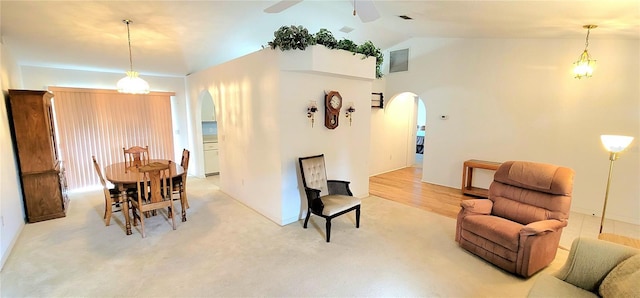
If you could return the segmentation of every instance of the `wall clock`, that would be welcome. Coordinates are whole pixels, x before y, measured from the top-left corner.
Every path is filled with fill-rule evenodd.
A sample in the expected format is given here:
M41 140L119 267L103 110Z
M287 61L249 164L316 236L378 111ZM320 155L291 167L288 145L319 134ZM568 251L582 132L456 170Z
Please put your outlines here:
M342 98L338 91L332 91L325 95L325 126L329 129L334 129L338 126L339 122L339 118L340 110L342 106Z

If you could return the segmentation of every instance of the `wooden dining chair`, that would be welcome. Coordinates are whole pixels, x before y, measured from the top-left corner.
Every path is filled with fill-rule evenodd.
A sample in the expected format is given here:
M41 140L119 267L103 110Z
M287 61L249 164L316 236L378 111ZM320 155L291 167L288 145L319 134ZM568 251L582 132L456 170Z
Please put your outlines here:
M141 224L141 233L143 238L146 237L144 219L144 213L152 211L167 209L167 218L171 219L173 231L176 229L173 202L172 197L173 185L171 171L171 160L167 163L155 162L137 167L131 170L138 172L137 195L128 197L131 207L133 219L133 225L136 226L139 220Z
M149 151L148 146L142 147L138 146L134 146L127 149L123 148L124 157L125 161L125 171L128 171L132 167L140 166L145 165L149 163Z
M120 204L122 203L120 197L120 193L118 189L112 188L108 188L100 167L96 160L95 156L92 156L93 164L96 172L102 185L103 189L104 196L105 202L105 206L103 219L105 220L105 226L110 226L111 213L121 211Z
M189 167L190 154L189 150L183 149L181 161L181 166L183 167L184 171L182 175L173 178L173 194L179 196L173 200L179 199L181 203L181 210L182 222L186 222L186 210L189 206L186 189L187 175L188 165Z

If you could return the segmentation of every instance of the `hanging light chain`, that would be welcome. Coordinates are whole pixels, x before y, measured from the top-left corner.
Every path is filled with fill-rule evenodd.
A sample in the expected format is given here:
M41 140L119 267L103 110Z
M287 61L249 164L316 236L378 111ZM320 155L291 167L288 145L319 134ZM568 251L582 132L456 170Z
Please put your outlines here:
M585 51L587 50L589 43L590 28L591 29L595 28L598 26L596 25L584 25L583 28L586 28L588 30L587 32L585 44Z
M130 35L129 24L133 22L132 21L128 19L123 20L127 27L128 41L129 54L130 66L130 71L133 71L132 63L132 59L131 40Z
M589 43L589 37L590 31L590 27L588 27L588 29L586 37L585 46L585 50L587 50Z

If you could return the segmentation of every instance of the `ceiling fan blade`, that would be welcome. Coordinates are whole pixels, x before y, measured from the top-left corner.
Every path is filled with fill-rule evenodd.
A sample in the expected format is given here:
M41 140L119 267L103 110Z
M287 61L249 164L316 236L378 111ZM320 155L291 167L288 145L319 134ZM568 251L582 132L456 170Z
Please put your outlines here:
M266 13L279 13L303 1L301 0L283 0L285 1L280 1L273 5L268 7L263 11Z
M353 4L354 6L354 10L361 20L361 21L365 23L373 21L380 17L379 13L374 4L372 0L354 0Z

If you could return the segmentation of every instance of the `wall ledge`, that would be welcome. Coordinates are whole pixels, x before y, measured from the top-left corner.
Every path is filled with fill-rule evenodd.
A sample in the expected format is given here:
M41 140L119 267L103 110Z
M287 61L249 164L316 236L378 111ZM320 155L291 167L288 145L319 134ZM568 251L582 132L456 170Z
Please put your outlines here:
M335 49L329 49L322 45L313 45L304 50L294 50L282 51L278 49L266 49L266 50L278 52L280 70L285 71L293 71L313 73L320 73L344 77L372 80L375 80L375 73L376 61L375 57L365 57L361 54L354 54L348 51Z

